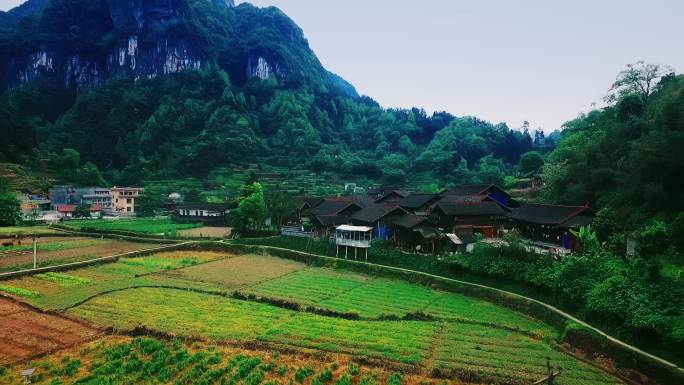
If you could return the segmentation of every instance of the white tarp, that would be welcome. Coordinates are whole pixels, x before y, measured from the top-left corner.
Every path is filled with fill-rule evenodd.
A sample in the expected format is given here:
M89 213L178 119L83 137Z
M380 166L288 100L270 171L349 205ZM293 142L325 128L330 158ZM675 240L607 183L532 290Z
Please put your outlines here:
M368 232L373 230L373 228L371 227L359 226L343 225L338 227L335 229L339 231L360 232Z
M447 237L456 245L462 245L465 243L455 234L446 234Z

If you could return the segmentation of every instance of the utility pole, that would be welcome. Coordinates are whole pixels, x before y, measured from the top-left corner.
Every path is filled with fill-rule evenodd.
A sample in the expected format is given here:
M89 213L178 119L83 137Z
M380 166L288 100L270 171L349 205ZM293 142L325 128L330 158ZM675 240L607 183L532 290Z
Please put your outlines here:
M36 236L34 233L33 238L33 268L34 270L37 269L37 243Z

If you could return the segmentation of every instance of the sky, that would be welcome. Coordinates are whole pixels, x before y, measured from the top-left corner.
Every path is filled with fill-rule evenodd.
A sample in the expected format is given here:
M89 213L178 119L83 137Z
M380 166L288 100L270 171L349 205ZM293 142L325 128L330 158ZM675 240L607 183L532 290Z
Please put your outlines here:
M541 127L548 132L560 128L563 123L591 109L592 102L600 104L618 73L627 64L640 60L672 66L679 72L684 71L684 51L680 42L684 34L684 0L584 0L562 1L538 0L419 0L250 0L257 6L277 6L292 18L304 31L311 46L325 67L350 81L360 93L370 96L386 107L423 107L429 112L445 110L459 116L470 115L495 123L504 122L513 128L521 127L523 121L528 120L533 128ZM0 9L11 8L22 0L0 0Z

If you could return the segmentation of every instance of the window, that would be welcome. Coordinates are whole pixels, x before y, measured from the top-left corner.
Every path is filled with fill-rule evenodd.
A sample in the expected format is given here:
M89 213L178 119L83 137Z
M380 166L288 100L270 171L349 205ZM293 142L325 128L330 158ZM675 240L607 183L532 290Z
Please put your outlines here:
M197 216L203 217L204 215L204 211L199 211L199 215Z
M131 207L127 207L126 210L127 212L131 212L132 210L132 208Z
M131 204L132 203L132 199L127 199L126 202L127 204Z

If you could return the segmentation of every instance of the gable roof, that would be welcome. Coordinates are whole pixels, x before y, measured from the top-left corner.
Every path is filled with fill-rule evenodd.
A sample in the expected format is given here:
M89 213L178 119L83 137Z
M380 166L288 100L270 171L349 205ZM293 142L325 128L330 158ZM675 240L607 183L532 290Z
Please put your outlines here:
M322 203L325 199L321 197L305 197L300 200L300 207L299 205L300 210L309 209L317 206Z
M503 194L508 197L511 196L503 189L494 184L471 184L469 185L464 185L456 186L446 191L443 195L447 196L454 195L458 196L479 195L488 195L492 194L496 192Z
M508 213L496 203L491 201L470 202L458 201L440 201L437 206L446 216L480 216L485 215L489 216L500 215L502 216Z
M412 193L401 200L399 203L400 206L407 209L418 209L423 207L435 201L440 198L440 194L430 193Z
M309 210L309 213L315 216L326 216L337 215L348 208L353 207L360 209L362 208L357 202L341 200L343 201L325 199L326 200Z
M376 198L375 203L380 203L393 196L395 196L401 199L407 197L410 193L406 191L402 190L392 190L385 193L377 199Z
M573 227L591 220L590 216L593 216L593 212L588 205L582 206L571 206L540 204L528 203L512 211L512 218L521 221L539 224ZM579 217L586 217L580 221Z
M354 214L352 217L353 220L366 223L374 223L392 214L396 213L400 215L406 214L406 211L400 207L395 205L377 204L373 204L365 207L361 210Z
M326 226L334 226L351 223L349 216L335 215L321 215L319 216L315 216L315 218L321 225Z
M407 229L411 229L426 222L428 219L427 217L414 215L410 213L396 218L391 223L395 225Z

